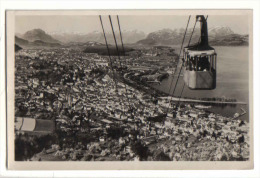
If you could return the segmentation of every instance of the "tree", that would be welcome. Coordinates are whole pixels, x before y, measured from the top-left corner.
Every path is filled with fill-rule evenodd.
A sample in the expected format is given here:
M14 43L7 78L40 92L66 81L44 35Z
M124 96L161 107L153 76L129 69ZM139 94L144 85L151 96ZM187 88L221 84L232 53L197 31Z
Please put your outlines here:
M238 143L240 143L240 144L244 142L245 139L243 134L242 136L238 138Z
M167 155L162 151L157 151L159 152L155 152L154 156L154 160L157 161L171 161L170 157Z
M15 160L18 161L22 161L27 160L31 158L36 154L43 150L44 148L48 148L54 143L56 143L56 137L52 135L46 135L39 137L31 136L26 134L24 135L18 135L15 140Z
M107 128L108 137L110 137L114 139L119 139L119 137L122 137L126 135L124 132L124 129L121 127L112 127L108 129Z
M137 155L139 156L140 160L140 161L144 161L147 160L148 156L149 156L149 152L148 147L143 145L139 140L138 142L134 143L131 147L132 151Z
M22 105L20 105L19 107L18 105L19 111L18 113L20 113L16 115L19 115L21 117L26 116L27 112L28 112L28 108Z

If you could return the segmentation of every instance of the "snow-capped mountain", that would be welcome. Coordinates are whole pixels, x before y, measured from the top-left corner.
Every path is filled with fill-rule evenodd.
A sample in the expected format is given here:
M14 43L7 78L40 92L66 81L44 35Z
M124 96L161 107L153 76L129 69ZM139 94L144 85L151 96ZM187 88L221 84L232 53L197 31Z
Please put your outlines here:
M220 26L216 26L216 27L211 28L208 30L208 34L212 37L224 36L232 34L234 34L234 30L233 32L229 27Z
M77 43L98 42L92 45L104 44L105 44L103 33L99 31L94 31L89 33L71 32L64 31L62 32L53 32L47 33L40 29L34 29L22 34L16 34L16 38L17 44L21 46L38 44L51 46L55 45ZM124 44L131 44L135 43L143 45L181 45L185 31L185 28L171 29L168 28L149 33L147 36L143 31L133 30L126 30L122 31L122 35ZM236 34L228 27L221 26L219 27L213 27L208 30L209 40L210 45L248 45L248 35L244 35ZM190 44L197 43L200 37L200 28L195 28ZM107 40L109 44L114 45L114 40L112 32L107 29L106 34ZM189 28L187 31L185 40L183 45L187 45L192 33L193 28ZM121 43L119 31L115 31L116 36L118 44ZM84 44L86 45L90 45L92 44Z
M84 43L88 41L92 41L104 43L104 39L103 32L95 31L88 33L73 33L69 32L59 33L50 33L54 38L64 43L77 42L79 42ZM126 43L134 43L144 38L145 38L145 33L141 31L133 30L131 31L122 31L123 42ZM112 32L108 31L110 32L106 32L106 35L108 43L113 44L114 44L114 40ZM115 31L116 36L118 40L120 39L119 32L117 31Z
M164 29L153 32L147 35L147 38L139 41L138 43L141 44L147 44L145 43L152 45L156 44L169 45L176 45L181 43L182 42L184 33L185 33L185 29L181 28L179 29ZM195 40L198 40L199 36L199 29L195 29L193 34L192 41L190 42L195 42ZM193 28L192 30L191 28L187 30L185 42L189 42L188 41L191 35Z
M138 44L147 45L179 45L182 43L184 32L185 34L185 29L181 28L179 29L164 29L153 32L148 34L146 38L137 42ZM236 34L228 27L220 26L222 27L215 27L211 28L208 30L209 40L210 45L248 45L248 35L244 35ZM193 44L198 42L200 37L200 29L196 28L192 36L190 44ZM186 36L184 43L184 44L188 44L190 38L192 33L193 28L189 28L187 31Z

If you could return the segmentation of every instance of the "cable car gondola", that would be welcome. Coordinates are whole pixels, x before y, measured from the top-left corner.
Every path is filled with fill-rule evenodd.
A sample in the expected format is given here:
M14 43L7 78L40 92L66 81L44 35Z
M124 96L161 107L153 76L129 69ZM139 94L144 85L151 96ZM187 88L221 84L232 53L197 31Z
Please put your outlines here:
M201 30L201 34L200 41L197 45L188 46L183 49L184 59L184 72L183 76L185 84L191 89L194 90L211 90L216 88L216 63L217 55L215 49L208 45L208 35L207 22L204 16L202 15L197 15L195 20L200 22Z

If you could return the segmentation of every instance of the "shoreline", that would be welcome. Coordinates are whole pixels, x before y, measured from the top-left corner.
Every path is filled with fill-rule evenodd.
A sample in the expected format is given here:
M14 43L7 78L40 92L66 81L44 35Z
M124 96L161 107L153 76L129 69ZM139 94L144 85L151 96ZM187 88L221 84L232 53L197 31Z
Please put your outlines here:
M122 77L124 78L122 79L128 83L127 84L134 82L137 85L144 87L147 87L157 93L156 94L158 98L165 98L172 97L170 98L174 101L187 102L198 103L213 104L219 104L237 105L248 105L248 103L239 101L233 101L235 102L229 101L218 101L208 100L210 101L204 100L190 98L186 98L182 97L181 98L174 96L173 96L166 92L160 90L154 87L148 83L135 81L128 78ZM145 91L146 93L151 94L151 92ZM130 80L128 81L125 80ZM144 88L142 89L145 90ZM210 97L209 99L211 99Z

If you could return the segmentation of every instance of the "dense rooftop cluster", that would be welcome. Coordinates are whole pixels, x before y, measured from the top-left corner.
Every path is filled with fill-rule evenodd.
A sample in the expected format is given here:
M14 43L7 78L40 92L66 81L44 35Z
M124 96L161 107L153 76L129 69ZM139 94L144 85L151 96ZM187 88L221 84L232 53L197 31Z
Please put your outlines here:
M83 53L80 49L62 48L56 49L23 49L16 53L15 90L15 116L51 120L56 123L56 129L50 144L44 146L28 159L35 160L82 160L87 161L94 160L98 161L113 160L219 160L248 160L249 153L248 123L238 120L234 120L199 109L188 103L177 106L173 103L169 107L171 112L166 113L169 103L168 98L158 98L140 89L126 76L134 71L144 72L147 68L147 62L144 66L144 59L149 57L150 68L160 68L156 71L169 70L166 66L161 66L157 56L165 56L165 60L171 62L167 56L174 56L169 48L160 50L161 48L143 49L140 57L138 52L131 51L125 62L132 65L123 68L117 67L118 61L113 57L115 72L111 70L108 57L92 53ZM26 136L32 138L27 140L36 144L35 137L39 140L42 136L22 133ZM16 135L20 139L21 131L17 130Z

